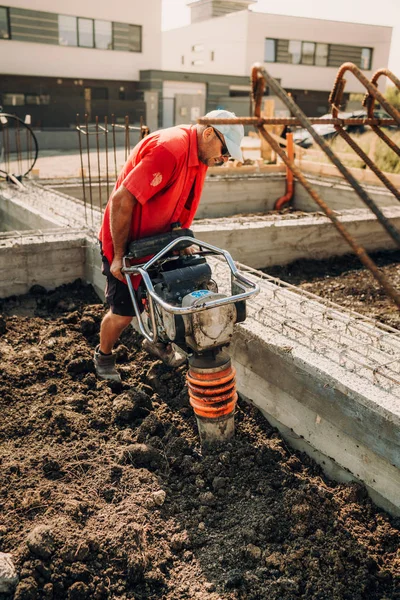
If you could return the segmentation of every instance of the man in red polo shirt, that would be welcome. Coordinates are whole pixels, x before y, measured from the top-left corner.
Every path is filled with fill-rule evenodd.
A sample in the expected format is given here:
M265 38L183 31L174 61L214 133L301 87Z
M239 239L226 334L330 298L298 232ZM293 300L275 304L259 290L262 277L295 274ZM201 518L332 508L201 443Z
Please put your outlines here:
M123 331L131 322L135 314L125 279L121 272L122 260L131 241L170 231L172 222L180 222L184 229L191 225L199 203L208 166L221 165L231 157L243 161L240 145L244 132L243 125L219 125L207 126L199 124L178 126L158 131L141 140L133 150L119 176L106 208L99 237L102 251L103 271L107 278L106 299L110 307L101 324L99 345L95 351L94 360L97 374L100 378L120 381L120 376L115 366L115 356L111 350ZM145 349L171 366L177 366L185 360L170 345L149 344L146 339ZM211 118L233 118L235 114L222 110L214 110L205 116Z

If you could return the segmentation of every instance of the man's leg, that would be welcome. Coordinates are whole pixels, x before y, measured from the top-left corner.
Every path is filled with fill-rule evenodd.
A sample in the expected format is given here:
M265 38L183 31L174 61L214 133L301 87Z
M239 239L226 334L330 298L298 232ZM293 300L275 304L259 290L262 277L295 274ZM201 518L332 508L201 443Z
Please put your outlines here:
M121 381L121 378L115 365L116 361L116 355L112 352L115 344L124 330L131 322L134 314L134 310L127 285L114 277L110 271L110 266L106 258L102 255L102 272L107 278L105 294L110 309L103 318L100 329L100 343L96 348L94 354L94 362L97 375L102 379Z
M131 322L132 320L132 316L124 316L112 313L110 309L102 320L100 331L100 343L99 348L100 352L107 355L111 353L116 342L122 333Z

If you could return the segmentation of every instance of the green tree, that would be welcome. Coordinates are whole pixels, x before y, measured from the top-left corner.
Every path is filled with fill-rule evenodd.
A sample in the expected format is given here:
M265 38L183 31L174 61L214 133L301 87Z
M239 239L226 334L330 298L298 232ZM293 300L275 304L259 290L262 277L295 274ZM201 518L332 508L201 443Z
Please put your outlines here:
M386 89L385 96L387 99L393 106L399 110L400 110L400 90L396 87L392 85L391 85Z

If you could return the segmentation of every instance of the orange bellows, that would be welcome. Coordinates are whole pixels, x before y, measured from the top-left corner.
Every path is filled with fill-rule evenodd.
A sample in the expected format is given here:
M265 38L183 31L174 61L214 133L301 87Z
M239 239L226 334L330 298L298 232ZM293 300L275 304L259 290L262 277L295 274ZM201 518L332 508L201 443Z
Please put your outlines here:
M237 401L236 382L235 378L236 372L229 360L219 367L210 369L204 368L199 369L190 365L187 375L190 403L197 417L202 419L217 419L227 417L233 414Z

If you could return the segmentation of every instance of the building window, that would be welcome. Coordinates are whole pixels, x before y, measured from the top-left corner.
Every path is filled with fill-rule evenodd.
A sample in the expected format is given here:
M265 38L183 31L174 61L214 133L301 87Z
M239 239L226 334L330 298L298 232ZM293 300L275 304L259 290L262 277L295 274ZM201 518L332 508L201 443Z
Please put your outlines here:
M362 69L369 70L371 69L372 57L372 49L370 48L362 48L361 55L361 61L360 68Z
M192 46L192 52L200 52L204 51L204 45L202 44L196 44Z
M195 60L191 62L192 66L202 66L204 65L204 61L202 60Z
M181 63L183 66L185 62L185 58L183 54L181 57Z
M141 26L133 25L129 25L129 52L142 52L142 30Z
M213 62L215 58L215 52L213 51L211 51L210 60Z
M302 46L301 63L305 65L313 65L314 63L315 49L315 43L311 42L302 42Z
M8 39L10 38L9 27L9 22L8 9L4 7L0 7L0 39Z
M25 104L25 98L24 94L16 93L4 93L3 95L2 102L4 106L21 106Z
M27 94L26 93L25 99L25 103L28 105L49 105L50 103L50 97L49 95Z
M301 60L302 42L300 41L290 40L289 43L288 49L289 59L289 63L294 64L300 64Z
M77 18L70 16L59 15L58 18L59 40L59 44L65 46L78 46L77 29Z
M94 21L95 41L95 47L99 49L106 49L110 50L113 48L112 39L112 24L110 21L96 20Z
M266 40L265 38L264 55L264 61L267 62L276 62L276 48L277 44L275 39L271 39L267 38Z
M85 18L78 18L78 43L80 47L84 47L93 48L94 44L93 27L93 20Z
M328 52L329 48L328 44L321 43L317 43L316 45L315 58L315 65L320 66L327 66L328 62Z

